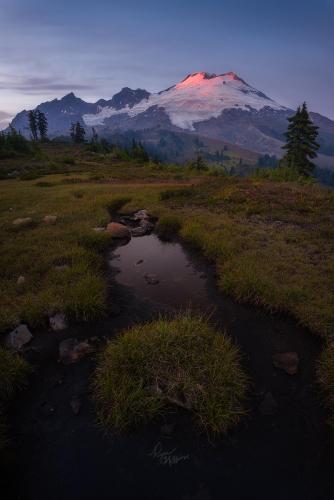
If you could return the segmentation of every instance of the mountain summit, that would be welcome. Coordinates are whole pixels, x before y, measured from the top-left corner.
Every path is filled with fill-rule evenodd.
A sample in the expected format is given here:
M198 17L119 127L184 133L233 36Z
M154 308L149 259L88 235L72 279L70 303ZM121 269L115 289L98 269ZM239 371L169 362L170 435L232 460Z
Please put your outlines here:
M266 107L276 110L286 110L287 108L276 103L260 92L249 85L232 72L220 75L198 72L189 75L180 82L164 91L146 96L139 102L132 106L123 106L123 108L107 105L97 114L87 114L83 117L86 124L91 126L102 125L106 123L106 119L113 116L126 113L129 117L135 117L155 106L164 110L173 125L182 129L194 131L196 123L219 117L225 109L242 109L248 111L252 109L258 111Z

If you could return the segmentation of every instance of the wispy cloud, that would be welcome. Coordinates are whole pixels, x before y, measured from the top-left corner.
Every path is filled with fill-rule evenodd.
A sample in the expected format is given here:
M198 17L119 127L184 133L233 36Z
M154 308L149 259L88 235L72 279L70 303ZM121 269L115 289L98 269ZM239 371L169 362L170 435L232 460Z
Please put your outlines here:
M92 90L95 86L69 81L57 80L51 77L40 78L32 77L33 78L21 78L10 80L0 80L0 90L14 90L28 94L51 94L55 91L78 90Z

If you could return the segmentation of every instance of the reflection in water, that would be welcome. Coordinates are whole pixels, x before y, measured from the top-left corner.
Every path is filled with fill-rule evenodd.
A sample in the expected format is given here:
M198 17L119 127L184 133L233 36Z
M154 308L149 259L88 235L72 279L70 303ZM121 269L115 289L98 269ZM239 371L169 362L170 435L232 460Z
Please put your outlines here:
M155 235L133 238L127 245L117 248L115 259L111 263L118 268L117 282L133 288L137 294L165 305L176 307L186 307L190 305L207 310L210 304L206 288L206 281L201 274L201 272L196 270L179 243L162 242ZM154 281L153 276L159 280L159 284L149 284L148 281Z

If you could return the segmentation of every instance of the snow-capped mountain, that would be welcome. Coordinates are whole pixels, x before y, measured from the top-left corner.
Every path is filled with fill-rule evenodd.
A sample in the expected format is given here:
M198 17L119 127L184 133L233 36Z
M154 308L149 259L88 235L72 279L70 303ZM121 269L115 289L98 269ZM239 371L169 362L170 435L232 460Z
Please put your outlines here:
M226 109L239 108L248 111L253 108L258 111L266 107L276 110L286 110L287 108L279 105L260 92L248 85L234 73L229 73L218 75L201 72L189 75L182 81L166 90L158 93L145 96L141 101L134 105L128 105L121 108L110 105L103 106L97 114L87 114L82 117L88 126L104 125L107 118L125 113L130 117L138 116L153 107L164 109L173 125L182 129L194 131L194 124L218 117Z
M287 119L294 111L279 104L247 83L233 72L218 75L201 72L188 75L184 80L159 93L150 93L142 88L134 90L126 87L109 100L101 99L94 103L87 103L71 93L59 100L43 103L37 107L47 115L50 137L68 135L71 123L78 121L86 127L88 137L92 127L96 128L99 135L110 138L131 132L140 134L141 140L153 142L158 150L166 132L173 133L175 140L175 151L181 148L180 143L185 141L186 134L216 141L217 145L224 141L257 153L282 154L283 134L287 126ZM319 140L322 154L334 157L334 121L315 113L311 113L312 120L320 127ZM29 137L27 111L23 111L14 118L11 125ZM168 159L177 159L174 154L170 154Z

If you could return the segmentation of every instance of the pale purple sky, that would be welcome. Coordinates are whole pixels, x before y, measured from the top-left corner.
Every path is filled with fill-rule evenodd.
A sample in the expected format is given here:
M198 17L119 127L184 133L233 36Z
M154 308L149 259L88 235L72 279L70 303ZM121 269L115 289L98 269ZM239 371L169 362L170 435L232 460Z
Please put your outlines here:
M41 102L62 96L70 91L87 100L94 101L101 97L108 98L125 86L145 88L150 91L159 91L184 78L187 74L198 71L220 73L234 71L249 83L281 103L293 107L306 100L310 108L334 119L334 101L333 97L334 79L334 0L171 0L167 1L137 0L59 0L52 2L41 0L0 0L0 127L16 112L34 107Z

